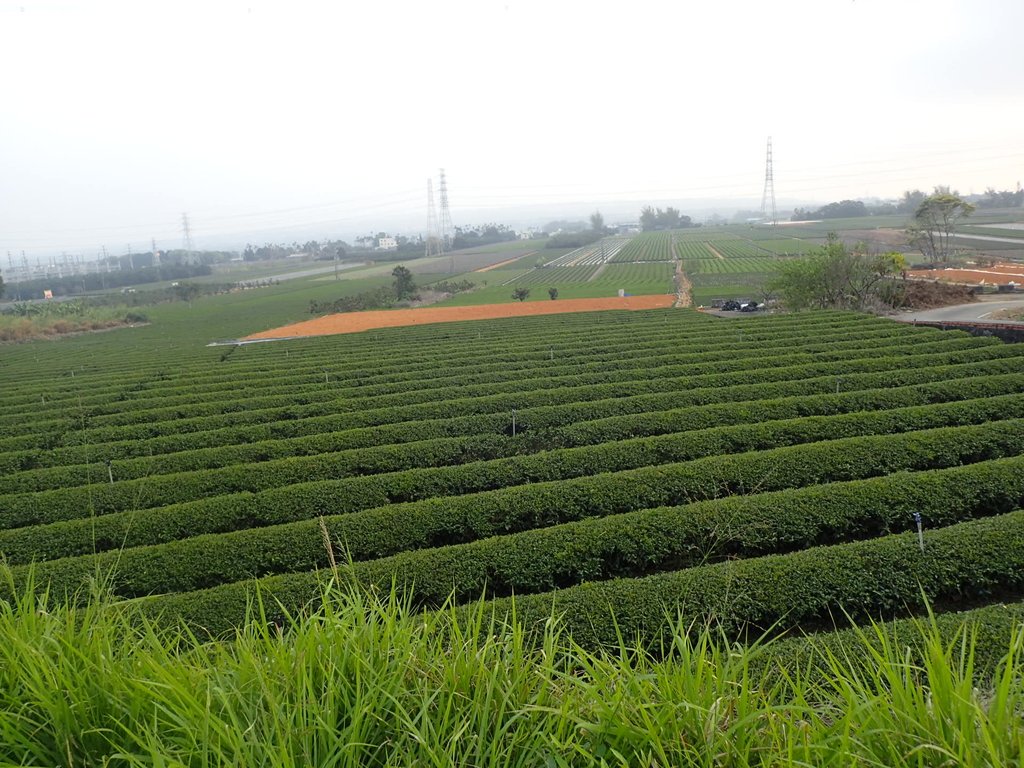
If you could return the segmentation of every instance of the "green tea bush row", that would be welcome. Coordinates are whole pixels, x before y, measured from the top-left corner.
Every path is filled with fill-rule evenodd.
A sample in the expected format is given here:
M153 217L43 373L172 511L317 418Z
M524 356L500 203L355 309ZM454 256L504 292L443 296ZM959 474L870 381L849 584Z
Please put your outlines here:
M254 413L242 426L224 426L223 419L201 418L70 433L60 440L74 444L59 449L34 434L0 440L0 444L10 441L22 450L13 458L16 466L46 464L51 456L72 456L75 464L96 458L187 450L239 439L280 438L350 429L364 429L364 434L372 434L374 430L352 426L352 414L334 414L318 417L310 416L306 409L287 408ZM549 425L691 405L834 392L838 387L845 391L936 382L974 374L980 377L1021 371L1019 359L996 359L983 361L837 376L828 375L775 382L757 382L618 397L601 397L530 408L522 427L542 429ZM415 413L392 414L393 420L387 421L388 409L374 417L372 426L384 430L405 428L400 421L460 420L448 412L436 414L418 405ZM482 403L471 399L461 402L466 413L458 423L492 414L510 425L507 399ZM747 382L748 377L735 377Z
M577 642L586 647L617 644L617 637L638 637L655 647L668 639L666 616L679 614L698 623L709 620L737 639L790 629L832 629L846 625L847 616L857 621L899 618L924 609L926 600L940 609L1024 597L1024 511L971 521L927 532L922 551L913 532L860 542L815 548L782 555L731 561L643 578L590 583L558 591L515 598L516 620L539 627L555 612ZM512 610L508 597L494 601L493 609L500 616Z
M521 391L525 389L545 389L657 377L676 377L745 370L750 368L779 367L866 357L868 352L877 357L885 351L892 355L924 354L1000 345L998 341L948 337L920 344L908 344L906 340L894 339L891 345L858 345L853 348L811 352L795 350L766 356L763 350L731 348L719 353L709 352L681 355L676 351L635 360L632 366L621 364L611 369L606 365L590 371L564 371L553 361L530 377L527 371L507 370L492 383L473 383L470 372L461 370L453 376L409 382L400 387L389 386L351 387L330 386L328 371L318 371L314 388L276 387L260 395L250 392L243 394L236 389L223 399L204 399L191 392L167 405L159 400L132 401L127 409L71 409L71 417L79 430L209 416L285 406L318 405L330 400L335 410L351 410L402 405L455 397L480 396ZM37 408L31 424L26 425L22 415L14 415L8 427L14 432L31 427L33 431L48 429ZM57 412L63 415L57 424L67 425L67 407L62 405Z
M190 376L170 379L161 371L152 377L125 385L123 375L110 375L101 380L117 382L105 387L94 381L73 380L69 392L55 392L36 386L20 398L9 390L0 402L0 414L7 411L1 403L20 400L20 407L14 405L9 419L0 415L0 423L17 423L26 405L33 410L35 428L46 428L45 413L63 414L69 411L88 418L103 414L108 409L121 410L122 406L135 407L141 398L151 402L170 398L169 406L194 403L198 394L237 393L240 378L247 380L247 388L272 389L286 385L291 391L319 387L326 369L334 383L356 388L448 378L454 374L441 373L428 348L416 347L417 362L390 346L386 356L377 352L365 360L343 356L344 367L339 367L339 356L332 352L303 363L279 355L272 367L254 360L252 370L240 370L238 365L228 372L207 366L191 372ZM669 346L677 352L706 350L709 354L743 345L715 333L679 338L677 330L655 330L637 341L633 328L623 333L614 346L607 346L588 334L584 358L579 357L582 342L569 343L574 337L562 332L540 348L520 351L511 356L504 353L507 336L499 347L492 341L468 351L462 344L453 352L448 344L436 357L445 359L445 370L499 373L515 369L544 369L582 363L593 370L600 370L603 362L646 357ZM839 345L862 339L901 339L908 344L941 338L952 341L955 334L911 335L906 328L892 325L842 328L830 340ZM744 337L747 347L759 341L775 341L787 348L808 347L810 352L823 346L816 336L797 328L782 335L750 332ZM549 351L557 355L556 361L550 361Z
M637 639L653 648L664 647L670 632L681 623L699 628L711 622L736 639L748 639L768 632L831 630L849 625L847 619L898 619L924 609L924 600L943 611L1004 599L1020 601L1024 593L1024 512L1018 511L925 532L923 551L914 532L776 555L728 561L644 577L591 582L551 592L497 599L490 603L492 613L538 629L554 614L577 642L585 647L618 646L618 638ZM191 628L216 636L232 631L244 617L258 585L270 618L314 606L319 584L331 576L331 570L274 576L189 592L145 598L140 605L164 621L182 621ZM342 565L335 577L346 576Z
M564 426L548 425L545 434L525 435L518 439L509 437L501 452L491 451L491 457L531 452L530 446L567 447L734 424L866 410L877 410L1005 394L1024 388L1024 374L996 377L978 377L922 387L899 388L711 405L700 408L682 408L572 423ZM112 461L109 469L103 462L16 472L0 478L0 493L24 493L100 482L112 475L118 480L129 480L300 456L309 456L377 445L387 445L457 436L507 433L510 419L503 416L420 422L367 429L330 432L276 440L254 439L269 430L251 433L229 445ZM518 418L529 424L530 411L524 411Z
M432 418L453 417L477 413L493 413L513 409L610 398L625 398L638 395L735 385L738 379L753 384L832 376L847 379L861 373L892 371L894 376L905 376L911 368L1005 360L1012 360L1018 371L1024 350L1015 345L1000 345L949 353L867 358L746 371L742 373L711 373L706 375L636 381L626 378L619 382L460 398L388 408L380 408L349 412L349 428ZM244 410L239 412L198 418L85 429L63 435L63 440L86 444L132 438L136 439L183 431L201 431L218 427L255 423L271 420L299 419L336 411L336 405L331 401L317 404L264 410Z
M786 445L873 434L887 434L1024 417L1024 394L1004 396L889 410L792 419L695 430L488 460L487 456L500 456L509 451L511 442L499 436L452 438L239 465L216 469L37 492L0 496L0 523L7 527L78 517L84 508L94 515L164 506L191 500L246 491L255 492L311 481L336 479L356 475L376 475L383 484L402 483L405 473L419 471L421 481L438 478L442 495L581 476L681 461L719 454L733 454ZM460 477L475 478L467 483Z
M457 497L430 498L404 505L363 480L305 484L262 494L222 497L159 509L3 533L0 550L13 562L129 547L100 556L101 562L126 564L134 558L153 558L159 546L144 552L133 547L165 541L170 560L203 564L202 569L232 568L231 562L259 563L263 573L289 569L326 554L321 548L308 546L319 535L313 517L327 516L331 535L356 560L382 557L413 549L438 547L594 517L602 517L643 509L834 482L875 477L898 471L946 468L1015 455L1024 447L1021 421L884 436L854 438L626 471L568 480L531 484ZM78 569L82 573L97 572L91 555L74 563L70 560L53 562L50 572ZM223 534L247 524L273 527ZM206 532L222 534L178 541ZM162 568L145 568L159 577ZM305 521L285 528L277 524Z

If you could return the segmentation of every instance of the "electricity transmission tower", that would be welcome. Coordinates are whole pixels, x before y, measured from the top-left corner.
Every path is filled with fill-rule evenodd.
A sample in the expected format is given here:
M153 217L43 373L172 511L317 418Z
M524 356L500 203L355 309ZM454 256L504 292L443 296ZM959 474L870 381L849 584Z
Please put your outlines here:
M425 257L429 257L442 255L442 242L439 236L438 227L437 212L435 206L432 179L427 178L428 231L426 241Z
M454 227L452 223L449 207L446 178L444 169L439 169L439 185L440 207L439 233L442 241L443 252L446 253L451 250L452 241L454 237Z
M183 212L182 215L182 220L183 242L186 253L185 260L187 264L191 264L192 260L193 244L188 214Z
M765 181L761 207L761 215L763 219L767 219L770 215L772 226L777 226L777 213L773 175L772 142L771 137L768 137L766 162Z

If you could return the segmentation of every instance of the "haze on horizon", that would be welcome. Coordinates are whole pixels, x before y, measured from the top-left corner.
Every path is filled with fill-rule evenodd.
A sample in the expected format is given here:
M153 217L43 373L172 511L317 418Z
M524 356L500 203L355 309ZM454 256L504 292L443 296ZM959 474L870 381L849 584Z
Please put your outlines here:
M216 3L40 2L0 2L0 270L7 254L95 253L101 247L180 247L180 212L189 211L197 247L227 240L262 242L268 231L343 238L373 229L425 230L425 179L447 169L455 224L473 224L542 207L556 213L589 205L672 201L686 209L709 201L741 208L761 199L766 136L774 137L776 196L792 204L868 196L895 197L905 189L947 184L965 193L1012 188L1024 177L1024 64L1018 48L1024 8L1020 0L924 1L840 0L591 3L530 0L352 3L220 2Z

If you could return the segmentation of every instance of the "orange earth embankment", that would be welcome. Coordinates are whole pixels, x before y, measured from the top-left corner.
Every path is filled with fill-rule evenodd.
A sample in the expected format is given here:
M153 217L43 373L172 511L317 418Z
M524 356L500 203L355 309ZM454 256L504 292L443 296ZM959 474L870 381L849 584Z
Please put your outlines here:
M910 277L934 279L946 282L955 282L969 284L1005 284L1012 282L1019 284L1024 283L1024 266L1017 264L1009 264L1002 263L989 267L961 268L951 268L924 270L912 270L908 272Z
M352 333L379 328L419 325L435 323L608 310L639 310L672 307L675 295L651 295L584 299L574 299L452 307L429 307L406 309L367 311L335 314L261 332L247 336L245 340L271 339Z

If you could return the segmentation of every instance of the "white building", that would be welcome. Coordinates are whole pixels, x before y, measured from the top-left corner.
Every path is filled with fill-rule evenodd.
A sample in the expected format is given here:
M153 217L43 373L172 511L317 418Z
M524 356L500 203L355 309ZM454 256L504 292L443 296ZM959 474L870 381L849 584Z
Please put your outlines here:
M396 238L392 237L383 237L378 239L378 242L376 250L387 251L397 250L398 246Z

